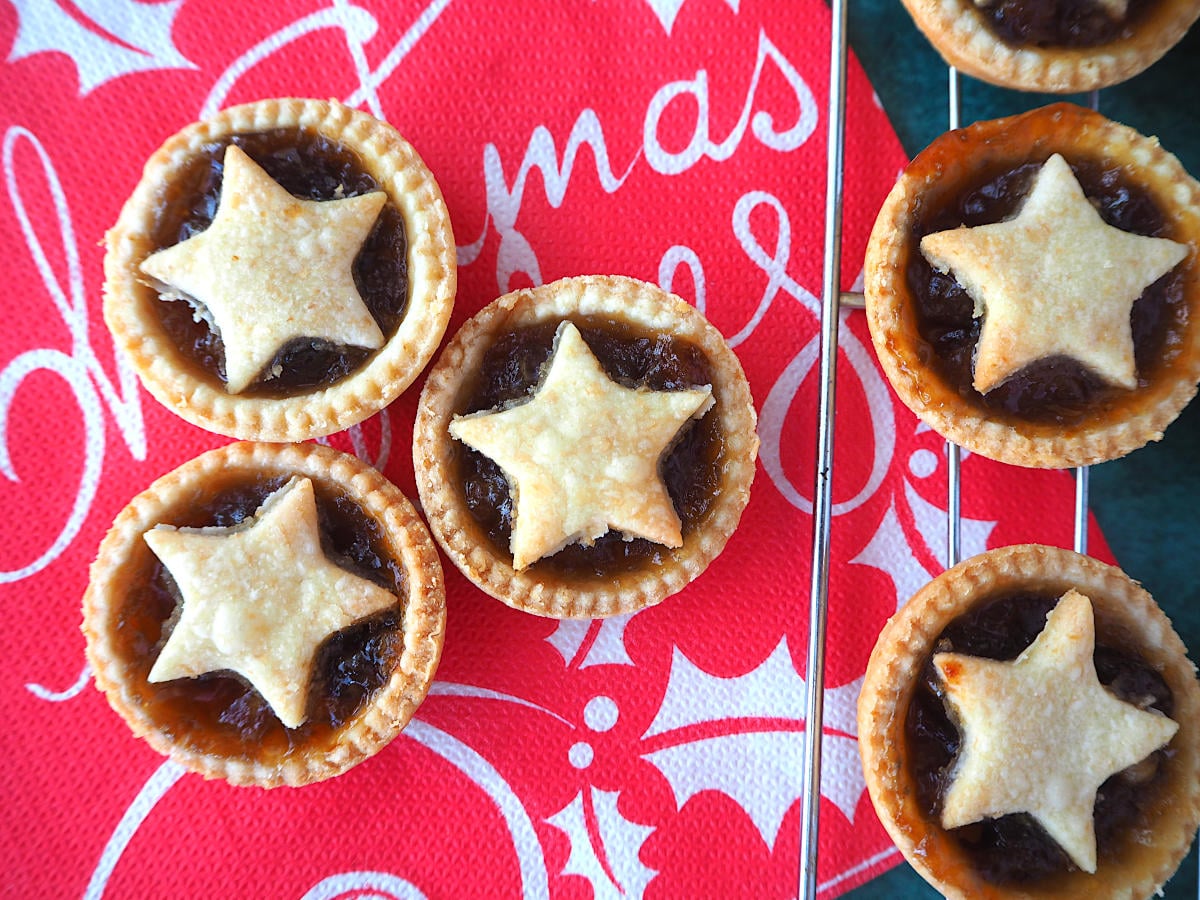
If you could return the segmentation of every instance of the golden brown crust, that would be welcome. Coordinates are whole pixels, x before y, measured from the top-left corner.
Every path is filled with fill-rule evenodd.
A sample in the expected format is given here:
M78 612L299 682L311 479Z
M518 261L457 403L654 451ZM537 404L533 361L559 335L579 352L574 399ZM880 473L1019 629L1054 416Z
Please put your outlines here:
M414 464L419 495L434 536L461 571L485 592L520 610L558 618L593 618L631 612L656 603L686 586L719 554L736 527L749 496L757 452L756 417L748 385L739 362L719 333L698 311L679 298L649 284L619 276L583 276L504 295L468 321L446 347L428 377L420 399L414 434ZM516 328L572 315L605 317L680 336L699 346L712 365L714 407L708 414L718 416L727 454L720 496L702 525L685 535L682 547L664 551L662 563L628 573L565 584L538 566L515 571L510 554L493 552L489 539L467 509L451 473L452 443L449 430L461 387L498 336Z
M1200 685L1182 642L1149 594L1120 570L1070 551L1037 545L1020 545L993 550L962 562L925 586L886 624L871 655L858 705L858 735L868 789L883 825L914 868L947 897L1143 898L1152 895L1172 874L1186 854L1200 819ZM1009 592L1032 591L1059 596L1073 588L1092 599L1098 635L1116 636L1164 677L1173 694L1172 716L1181 727L1168 747L1170 760L1154 806L1143 814L1151 840L1142 843L1134 834L1116 850L1101 855L1095 876L1076 870L1045 884L1003 889L980 878L957 841L919 804L906 753L905 721L913 691L943 629L977 603Z
M106 237L104 317L119 346L130 356L142 382L154 397L188 421L214 432L247 439L297 442L348 428L382 409L411 384L435 352L449 320L457 286L456 252L449 217L436 180L411 146L390 125L331 100L274 99L228 108L209 121L194 123L167 140L148 161L141 180ZM155 249L151 238L157 209L173 195L175 178L204 144L232 135L284 128L308 129L353 148L403 217L407 238L409 293L407 310L397 332L360 369L331 386L284 398L230 395L215 377L204 377L182 361L178 349L163 330L153 305L160 303L157 292L138 271L139 264Z
M1160 0L1131 30L1129 34L1111 42L1088 48L1013 46L997 35L973 0L903 0L914 21L947 62L967 74L1007 88L1052 93L1072 93L1089 91L1116 84L1137 75L1164 55L1181 38L1200 15L1199 0Z
M134 732L157 750L207 778L223 778L231 783L267 787L305 784L336 776L380 750L401 731L425 696L440 658L445 626L444 584L437 550L413 506L389 480L357 458L317 444L273 444L245 442L227 445L199 456L155 481L120 513L98 551L83 604L83 632L97 685ZM300 475L334 486L349 495L366 515L378 524L386 547L405 575L407 595L402 598L404 649L389 678L362 710L337 731L333 744L310 753L295 752L275 762L203 751L187 742L187 731L176 724L171 733L147 711L139 696L146 686L134 682L128 660L114 642L118 613L147 553L142 535L189 502L198 485L213 477L228 478L231 473L257 477Z
M934 430L971 451L1012 464L1034 467L1066 467L1089 464L1122 456L1160 437L1195 394L1200 375L1200 185L1154 140L1081 107L1060 103L1009 118L982 122L942 135L912 161L891 191L876 220L867 250L865 285L868 321L876 351L884 370L901 400ZM905 277L909 258L918 251L913 231L921 209L948 199L981 169L1044 161L1056 151L1069 160L1081 157L1106 160L1146 191L1171 222L1165 236L1189 246L1189 255L1181 265L1184 300L1190 311L1180 344L1170 360L1161 364L1148 383L1071 427L1003 418L935 375L924 361L929 351L919 333L916 308Z

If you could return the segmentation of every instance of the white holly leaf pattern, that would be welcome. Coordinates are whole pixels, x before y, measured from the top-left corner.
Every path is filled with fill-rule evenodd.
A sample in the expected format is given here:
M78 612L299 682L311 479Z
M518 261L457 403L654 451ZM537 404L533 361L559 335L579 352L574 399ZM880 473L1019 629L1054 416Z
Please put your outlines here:
M667 34L670 36L676 17L687 0L645 0L659 20ZM725 0L728 6L737 14L740 0Z
M937 573L929 571L919 558L913 541L918 539L930 556L944 569L947 565L947 511L926 500L906 478L903 482L904 496L917 536L911 537L906 532L897 509L895 495L891 499L887 510L869 541L851 562L856 564L869 566L883 572L891 578L896 592L896 609L900 607ZM996 521L972 519L964 516L960 520L961 555L968 557L985 551ZM930 478L942 467L943 457L928 448L919 448L910 456L908 463L908 471L919 478ZM925 423L918 423L914 432L918 435L931 431ZM961 451L963 460L970 454Z
M849 821L853 824L858 803L866 787L857 740L857 702L863 680L862 676L852 682L824 691L821 791L823 797L832 801Z
M803 724L807 685L793 667L785 638L762 664L748 674L732 678L716 677L696 667L676 648L666 693L659 711L643 738L664 736L700 725L716 725L722 732L709 737L681 741L644 754L670 783L678 808L703 790L717 790L729 796L747 812L767 846L773 848L785 813L802 795ZM821 792L851 820L865 787L857 752L855 705L860 685L859 681L826 690ZM745 778L746 771L754 771L755 778Z
M912 551L897 514L893 500L868 544L852 559L851 563L873 567L883 572L891 578L895 589L897 610L927 582L933 577L921 564Z
M659 770L671 785L677 808L681 809L688 800L705 790L716 790L729 796L749 815L768 847L773 847L786 810L801 794L801 742L798 734L763 733L728 734L689 742L648 754L646 758Z
M563 619L559 621L553 633L546 637L546 641L552 645L562 656L565 664L570 664L582 647L587 638L592 623L587 621Z
M912 511L917 528L929 549L943 567L947 567L946 526L946 511L926 500L905 480L905 496ZM974 520L963 516L960 523L961 550L964 559L987 550L987 540L997 523L993 521Z
M671 731L705 723L746 718L784 718L803 721L806 688L804 681L793 667L785 638L762 664L744 676L722 679L697 668L675 647L667 688L659 711L642 738L648 738Z
M175 48L171 36L173 21L184 0L152 4L126 0L74 0L73 7L92 27L82 24L65 11L53 0L13 0L19 19L17 35L9 57L11 63L41 52L63 52L74 62L79 74L80 96L85 95L104 83L125 74L150 70L197 67Z
M774 849L783 818L792 805L802 798L802 740L799 733L788 731L763 731L731 734L684 743L648 754L647 758L671 784L677 808L702 791L715 790L725 794L738 803L751 819L768 848ZM826 733L823 737L822 796L832 801L851 822L864 786L856 740ZM746 772L754 772L754 778L747 778Z
M563 656L565 664L571 665L582 651L589 638L595 632L593 640L579 663L579 668L605 664L616 665L634 665L624 645L624 629L634 614L627 614L600 620L561 620L553 633L545 639Z
M658 872L642 864L638 857L642 845L654 829L631 822L623 817L617 809L618 793L591 788L587 799L583 793L577 794L569 805L546 821L568 834L571 850L562 874L584 876L592 886L596 900L615 900L619 898L640 898L648 884ZM585 805L588 799L591 803L597 832L594 840L589 828Z

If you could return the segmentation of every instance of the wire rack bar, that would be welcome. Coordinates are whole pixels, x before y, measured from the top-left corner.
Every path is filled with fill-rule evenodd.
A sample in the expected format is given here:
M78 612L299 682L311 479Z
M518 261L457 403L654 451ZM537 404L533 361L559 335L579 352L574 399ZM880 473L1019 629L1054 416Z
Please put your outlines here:
M1089 485L1089 466L1081 466L1075 469L1075 499L1073 547L1076 553L1084 554L1088 552ZM1094 111L1098 111L1100 104L1100 90L1089 91L1088 98L1088 105Z
M822 310L817 450L814 492L814 520L808 649L807 653L805 731L802 792L804 800L801 826L799 895L809 900L816 898L817 890L825 648L829 577L836 372L841 291L841 247L846 91L847 36L846 32L847 0L834 0L832 7L824 260L824 285Z
M955 566L962 558L961 519L961 448L956 444L947 440L946 445L947 467L947 492L946 567ZM959 71L951 65L947 73L948 116L949 130L960 128L961 102Z
M949 66L947 71L948 107L949 130L955 130L960 127L961 105L960 80L959 73L956 67Z
M1077 553L1084 554L1088 552L1089 482L1089 467L1082 466L1075 469L1075 507L1074 530L1074 549Z
M947 568L956 564L962 559L961 532L961 450L958 445L948 441L946 445L947 463ZM1074 534L1073 545L1075 552L1086 554L1088 546L1089 491L1089 470L1087 466L1075 468ZM950 131L960 127L962 105L959 74L956 68L948 66L948 120ZM1099 109L1099 90L1092 90L1088 97L1089 106L1094 110Z

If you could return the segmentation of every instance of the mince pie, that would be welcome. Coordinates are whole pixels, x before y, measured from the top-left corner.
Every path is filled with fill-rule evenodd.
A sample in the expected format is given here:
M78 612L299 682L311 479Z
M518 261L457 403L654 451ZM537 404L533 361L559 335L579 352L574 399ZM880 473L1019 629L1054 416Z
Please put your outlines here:
M1195 393L1200 376L1200 186L1156 142L1090 111L1063 103L1010 118L983 122L943 135L914 159L894 187L875 222L866 258L867 318L880 362L901 399L926 423L947 438L985 456L1024 466L1064 467L1111 460L1158 438Z
M1086 92L1119 83L1145 70L1177 43L1200 15L1200 0L903 0L916 23L947 62L967 74L1007 88L1052 93Z
M410 503L389 480L354 457L317 444L234 443L202 455L156 481L125 508L101 545L84 601L84 630L96 682L138 736L190 769L237 784L300 785L337 775L381 749L403 728L426 693L440 657L445 619L442 573L435 546Z
M145 386L157 399L192 423L222 434L264 440L302 440L350 427L386 406L414 380L435 351L448 321L456 290L455 247L448 215L435 179L410 145L388 124L332 101L282 99L232 107L171 137L148 161L142 179L107 237L105 318L118 343L131 358Z
M954 567L919 591L885 626L868 664L858 708L859 739L868 789L883 824L911 864L947 897L1147 897L1163 885L1186 854L1200 818L1200 684L1183 644L1150 596L1118 569L1066 550L1035 545L994 549Z
M740 363L719 334L694 307L654 286L627 277L576 277L502 296L467 322L445 349L422 391L415 431L414 458L419 493L433 533L457 566L482 589L518 609L555 617L598 617L635 611L683 588L721 552L747 502L758 444L752 400Z

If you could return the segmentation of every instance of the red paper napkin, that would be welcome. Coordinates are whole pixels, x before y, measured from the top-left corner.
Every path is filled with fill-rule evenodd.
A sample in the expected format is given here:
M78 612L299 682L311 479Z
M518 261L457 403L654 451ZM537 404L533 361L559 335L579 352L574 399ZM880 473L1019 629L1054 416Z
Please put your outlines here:
M0 825L7 888L22 896L599 897L791 896L796 891L808 603L829 39L828 9L818 0L603 0L589 3L296 1L234 6L204 0L53 3L21 0L0 13L3 193L0 216L8 288L0 347L0 565L6 623L0 693L9 708ZM513 612L448 570L448 633L437 683L406 732L376 757L336 780L295 790L239 789L184 773L135 738L90 683L78 625L90 558L117 511L156 477L224 439L188 426L151 400L115 353L101 318L102 239L155 147L176 129L227 104L280 95L335 97L388 119L416 145L444 189L459 244L460 290L451 329L504 290L578 273L621 273L659 282L701 307L742 358L760 411L761 463L744 521L722 557L686 591L632 618L560 623ZM899 860L866 798L857 755L853 707L868 653L885 618L944 564L944 444L897 404L876 365L861 313L844 315L839 380L820 880L831 897ZM1070 542L1071 483L1061 472L1024 472L969 456L964 463L965 550L1021 541ZM846 287L856 280L873 215L905 159L860 69L850 65L845 225ZM329 441L378 465L412 497L411 433L416 388L382 415Z

